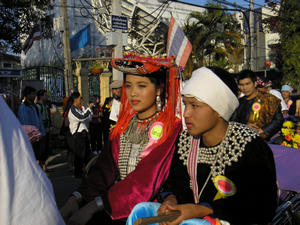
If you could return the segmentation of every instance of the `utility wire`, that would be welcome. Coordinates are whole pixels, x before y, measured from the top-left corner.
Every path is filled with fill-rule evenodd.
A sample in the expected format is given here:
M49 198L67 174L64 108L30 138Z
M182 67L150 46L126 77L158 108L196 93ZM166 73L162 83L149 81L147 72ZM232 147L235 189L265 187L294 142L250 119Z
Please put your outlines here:
M63 66L64 64L62 60L61 60L56 50L53 40L53 38L51 38L52 43L55 53L57 57L61 63Z
M136 29L133 31L140 31L149 26L153 24L158 21L161 16L166 10L171 3L167 3L169 4L162 4L163 6L157 16L157 17L154 18L149 24L143 25L142 24L142 28Z

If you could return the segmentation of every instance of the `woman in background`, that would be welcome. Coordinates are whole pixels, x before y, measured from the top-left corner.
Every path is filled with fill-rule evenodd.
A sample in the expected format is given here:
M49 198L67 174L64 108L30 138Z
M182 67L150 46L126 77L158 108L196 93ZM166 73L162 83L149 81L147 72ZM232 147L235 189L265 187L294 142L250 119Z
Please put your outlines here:
M69 97L66 102L64 107L63 118L63 129L62 133L63 133L66 139L65 144L66 148L68 151L68 158L69 172L74 172L74 155L75 157L74 148L75 148L73 145L74 143L72 135L69 128L69 123L68 114L70 109L72 105L72 101Z
M107 97L105 100L105 101L102 108L103 108L103 117L102 121L103 125L103 131L104 145L108 139L109 134L111 126L112 123L113 125L113 121L110 121L109 118L112 106L113 98L114 97Z
M91 141L92 153L93 151L96 155L97 154L102 150L102 131L103 123L102 125L103 110L100 104L100 96L98 95L93 95L93 105L92 110L93 114L92 116L92 120L89 125L89 126Z
M68 114L69 124L70 131L73 137L75 157L74 158L74 173L76 178L82 178L83 165L88 163L88 161L90 154L87 123L91 121L92 117L92 113L91 109L94 103L89 104L88 108L81 110L82 104L82 98L79 92L73 92L70 97L72 104Z

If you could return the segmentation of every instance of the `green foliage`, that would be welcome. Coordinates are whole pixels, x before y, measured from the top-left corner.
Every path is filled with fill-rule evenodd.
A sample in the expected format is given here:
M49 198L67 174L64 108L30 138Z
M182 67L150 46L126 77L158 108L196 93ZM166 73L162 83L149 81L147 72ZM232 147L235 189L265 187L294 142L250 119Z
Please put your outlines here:
M280 10L280 16L279 16L281 24L280 35L281 43L283 51L283 70L284 76L283 83L290 82L299 85L300 83L300 1L296 0L283 0Z
M288 83L293 86L293 88L299 90L300 84L300 0L282 0L279 11L278 6L275 4L276 2L269 0L265 0L272 9L278 15L268 19L266 19L263 21L271 31L279 32L280 36L280 44L274 47L274 52L271 56L272 61L274 61L277 68L283 72L284 76L282 80L282 84Z
M190 76L193 70L202 66L217 65L226 69L238 64L238 58L243 54L242 41L238 32L238 23L233 14L228 13L224 10L208 9L203 12L192 12L186 22L184 29L185 34L192 44L193 48L185 70L186 74ZM205 5L214 8L222 9L221 5L209 2Z
M89 70L96 69L103 69L106 67L104 67L102 62L100 61L94 61L92 66L89 66Z
M45 9L51 9L50 0L0 0L0 30L1 34L0 43L0 52L11 51L9 52L20 53L21 51L23 42L25 41L38 18L41 18L41 24L43 32L42 34L44 38L48 38L52 36L52 22L50 16L45 15Z

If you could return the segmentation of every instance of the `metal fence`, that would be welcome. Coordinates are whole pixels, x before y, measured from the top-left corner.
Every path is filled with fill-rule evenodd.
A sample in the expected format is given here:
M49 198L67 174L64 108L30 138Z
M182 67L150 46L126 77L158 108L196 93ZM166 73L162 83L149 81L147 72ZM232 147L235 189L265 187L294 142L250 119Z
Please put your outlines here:
M66 95L65 96L64 74L64 70L60 68L48 66L39 66L35 67L32 67L24 69L23 68L22 75L22 79L27 80L43 80L43 89L47 91L48 99L51 101L56 102L60 102ZM73 77L73 92L78 91L78 79L74 74Z
M91 74L93 75L89 75L88 79L89 85L89 101L92 101L92 96L96 94L100 96L100 82L99 75L95 75Z

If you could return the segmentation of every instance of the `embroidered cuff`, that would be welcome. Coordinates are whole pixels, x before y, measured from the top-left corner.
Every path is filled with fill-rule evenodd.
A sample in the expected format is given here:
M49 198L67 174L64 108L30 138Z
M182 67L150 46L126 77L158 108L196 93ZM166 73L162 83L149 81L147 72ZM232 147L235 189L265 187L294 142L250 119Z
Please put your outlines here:
M82 203L82 195L77 191L76 191L72 193L73 197L74 195L77 200L80 207Z
M198 203L198 205L202 205L210 209L212 209L212 206L208 203L204 202L202 203Z
M162 203L168 196L174 194L171 192L163 192L159 193L159 195L157 197L158 202Z
M98 211L100 211L104 210L104 206L103 201L101 196L97 196L99 197L95 197L95 199L94 199L98 208Z

